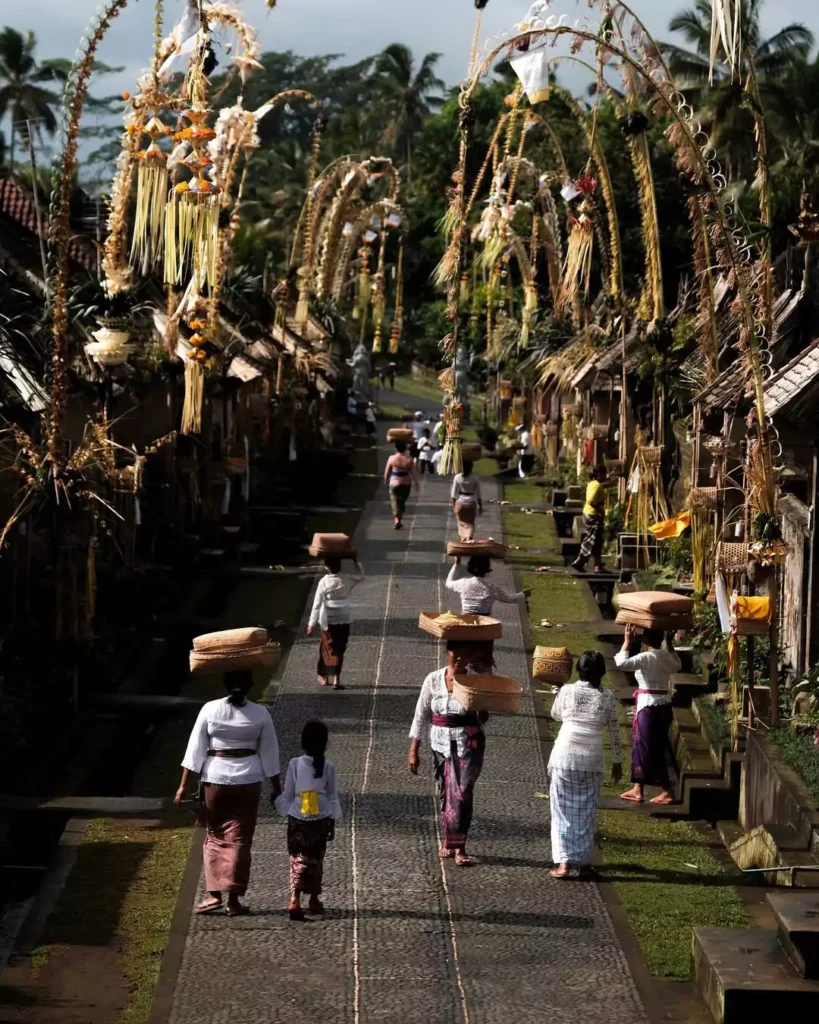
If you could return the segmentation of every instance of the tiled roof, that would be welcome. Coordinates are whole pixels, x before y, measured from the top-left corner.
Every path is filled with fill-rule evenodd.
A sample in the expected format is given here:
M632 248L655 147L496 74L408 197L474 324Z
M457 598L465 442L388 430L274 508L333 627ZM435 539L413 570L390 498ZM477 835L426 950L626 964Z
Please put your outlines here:
M0 178L0 213L36 237L38 236L36 209L32 194L9 178ZM76 235L69 241L69 256L74 263L86 270L95 270L97 260L95 247L91 240L81 235ZM48 228L47 214L48 210L44 203L45 208L41 209L45 233Z
M815 383L819 383L819 339L817 339L766 383L764 390L766 412L771 416L801 398L808 397L804 394L808 388L813 393Z

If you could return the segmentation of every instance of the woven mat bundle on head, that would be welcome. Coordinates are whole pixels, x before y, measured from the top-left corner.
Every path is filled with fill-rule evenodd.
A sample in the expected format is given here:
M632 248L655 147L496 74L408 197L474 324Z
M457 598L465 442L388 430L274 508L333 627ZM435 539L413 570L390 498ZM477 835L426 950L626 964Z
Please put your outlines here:
M340 558L356 558L356 550L347 534L340 533L314 533L309 550L310 555L314 557L323 556L334 556Z
M447 543L447 554L451 556L470 557L474 555L484 556L494 559L504 559L508 550L507 546L497 542L492 538L487 538L468 541L451 541Z
M693 628L693 617L694 601L689 597L668 592L656 591L639 591L632 593L622 593L618 595L618 613L615 621L621 624L629 624L644 628L653 628L666 630L689 629Z
M205 634L195 638L189 660L190 672L198 674L216 674L244 670L253 670L265 667L271 668L277 665L282 654L279 643L270 642L267 630L259 627L246 627Z
M411 443L414 437L412 429L408 428L390 428L387 432L387 441L390 442L402 441L407 443Z

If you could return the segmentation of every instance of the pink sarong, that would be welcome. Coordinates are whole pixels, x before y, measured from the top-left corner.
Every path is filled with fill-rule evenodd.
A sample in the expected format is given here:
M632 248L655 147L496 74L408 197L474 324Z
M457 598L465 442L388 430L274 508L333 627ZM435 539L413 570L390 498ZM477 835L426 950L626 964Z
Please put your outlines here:
M262 786L261 782L242 785L203 784L204 806L204 822L207 832L203 847L204 872L207 892L226 892L244 896L249 882L251 863L251 846L255 830Z
M474 535L477 506L476 501L466 502L462 500L458 500L455 504L454 509L457 523L459 538L462 541L469 541L473 539Z

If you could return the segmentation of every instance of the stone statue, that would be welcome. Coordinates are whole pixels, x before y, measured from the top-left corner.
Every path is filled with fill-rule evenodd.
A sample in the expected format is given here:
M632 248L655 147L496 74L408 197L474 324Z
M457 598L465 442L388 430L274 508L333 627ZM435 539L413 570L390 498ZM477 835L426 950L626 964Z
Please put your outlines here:
M355 350L350 364L353 370L353 393L358 401L367 402L370 396L371 357L364 344L360 343Z
M457 350L455 362L455 379L454 383L455 399L459 402L463 404L465 409L468 408L469 394L469 389L468 385L469 375L470 359L465 346L460 345Z

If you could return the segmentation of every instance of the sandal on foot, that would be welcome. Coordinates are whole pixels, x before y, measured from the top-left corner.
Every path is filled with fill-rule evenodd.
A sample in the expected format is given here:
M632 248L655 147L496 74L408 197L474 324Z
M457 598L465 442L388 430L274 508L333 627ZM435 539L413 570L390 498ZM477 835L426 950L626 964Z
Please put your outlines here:
M234 904L228 904L225 909L226 916L246 916L251 914L250 907L238 902Z
M326 678L321 677L317 677L318 686L319 685L325 687L328 685Z
M346 688L345 687L342 683L338 682L334 684L332 688L335 690L343 690Z
M648 801L652 804L657 805L670 805L676 802L675 801L674 797L669 794L661 794Z
M564 871L559 867L552 869L549 873L550 877L557 880L567 880L572 878L572 872L570 868Z
M199 904L195 909L195 914L207 914L222 909L222 899L212 898Z
M634 803L638 804L643 802L644 797L639 797L629 792L627 792L620 795L620 799L627 802Z
M455 851L448 848L441 844L439 847L439 857L446 859L450 859L455 857Z
M291 921L305 921L305 913L302 907L298 904L293 903L288 906L288 915Z
M472 862L468 855L462 850L456 850L454 856L455 864L460 867L467 867L472 866Z

